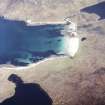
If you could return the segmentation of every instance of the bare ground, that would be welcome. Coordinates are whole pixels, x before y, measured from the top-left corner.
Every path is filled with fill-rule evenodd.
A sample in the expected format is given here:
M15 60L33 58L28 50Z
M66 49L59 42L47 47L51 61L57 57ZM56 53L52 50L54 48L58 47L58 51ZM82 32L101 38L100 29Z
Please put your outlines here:
M103 20L98 21L97 18L99 17L93 14L80 14L82 15L78 15L78 32L80 36L80 43L80 48L76 56L72 59L71 59L67 57L61 58L57 58L53 60L49 60L42 63L38 65L31 65L26 68L23 68L23 70L19 70L15 68L10 69L1 67L0 74L0 100L1 102L9 97L13 96L15 92L14 87L15 89L15 85L9 81L8 82L8 77L13 73L17 74L18 75L22 78L25 83L36 83L38 84L46 91L53 101L53 105L105 105L105 28L104 30L105 26L104 20ZM81 41L81 40L84 36L87 40ZM99 28L100 26L100 30L97 31L97 27Z

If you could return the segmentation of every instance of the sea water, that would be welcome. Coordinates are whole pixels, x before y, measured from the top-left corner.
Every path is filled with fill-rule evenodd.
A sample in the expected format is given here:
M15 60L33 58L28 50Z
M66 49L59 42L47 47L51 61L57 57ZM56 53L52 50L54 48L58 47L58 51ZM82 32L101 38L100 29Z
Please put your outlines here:
M61 24L51 24L43 25L31 26L27 26L25 22L21 21L10 20L2 18L0 18L0 64L4 64L8 63L19 66L24 66L31 63L36 62L37 62L43 59L51 56L52 55L60 55L64 54L64 37L65 36L61 35L61 30L63 29L63 25Z

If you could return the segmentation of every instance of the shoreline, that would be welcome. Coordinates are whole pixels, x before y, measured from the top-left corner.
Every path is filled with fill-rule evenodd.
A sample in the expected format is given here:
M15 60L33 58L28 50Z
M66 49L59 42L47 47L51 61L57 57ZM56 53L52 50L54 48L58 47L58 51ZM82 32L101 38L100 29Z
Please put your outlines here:
M5 67L1 65L0 69L15 70L13 69L18 70L25 70L30 68L35 67L43 63L53 60L66 58L69 57L65 55L63 56L52 56L39 61L35 63L29 64L26 66L17 66L19 67L12 65L10 65L14 67ZM6 65L6 64L5 63L5 65ZM7 65L8 65L8 64L7 63Z
M57 21L53 22L49 21L45 22L30 22L30 23L26 21L25 22L27 26L30 26L39 25L43 25L47 24L45 25L52 24L65 24L65 21Z

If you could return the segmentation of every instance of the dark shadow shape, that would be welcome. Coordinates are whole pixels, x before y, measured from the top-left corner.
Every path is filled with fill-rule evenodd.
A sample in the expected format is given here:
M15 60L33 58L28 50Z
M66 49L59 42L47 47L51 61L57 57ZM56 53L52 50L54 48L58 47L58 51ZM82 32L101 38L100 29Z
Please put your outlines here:
M105 2L103 2L90 6L86 7L80 10L81 12L94 13L98 15L99 16L100 16L99 20L104 19L105 19Z
M80 39L82 40L80 41L83 41L88 40L86 39L88 38L84 37Z
M38 84L30 83L24 83L19 76L18 76L14 74L13 74L7 79L10 81L14 83L15 83L16 87L15 89L15 93L14 96L13 96L10 98L1 103L0 105L52 105L52 100L49 96Z
M59 42L62 40L59 40L61 39L57 40Z
M103 75L105 74L105 67L101 67L101 68L97 70L92 74L96 74Z

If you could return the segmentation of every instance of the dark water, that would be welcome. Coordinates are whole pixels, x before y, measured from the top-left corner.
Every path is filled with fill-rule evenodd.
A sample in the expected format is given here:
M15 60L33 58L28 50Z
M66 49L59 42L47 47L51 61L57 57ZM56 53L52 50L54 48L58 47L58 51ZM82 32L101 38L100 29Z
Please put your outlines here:
M15 92L15 94L11 97L5 100L1 103L0 104L1 105L52 105L53 102L51 98L47 93L39 84L33 83L24 83L20 77L14 74L11 74L9 78L7 79L16 85Z
M52 25L52 24L36 26L27 26L25 22L24 21L20 21L8 20L1 17L0 20L0 64L3 64L10 63L14 65L20 66L24 66L30 63L36 62L52 55L55 55L64 54L64 38L60 31L63 29L63 25L59 24Z
M82 12L93 13L99 16L100 17L99 20L105 19L105 1L98 3L97 4L86 7L80 10Z

